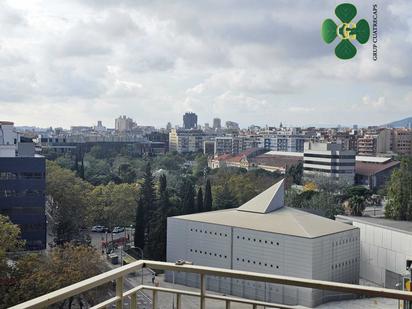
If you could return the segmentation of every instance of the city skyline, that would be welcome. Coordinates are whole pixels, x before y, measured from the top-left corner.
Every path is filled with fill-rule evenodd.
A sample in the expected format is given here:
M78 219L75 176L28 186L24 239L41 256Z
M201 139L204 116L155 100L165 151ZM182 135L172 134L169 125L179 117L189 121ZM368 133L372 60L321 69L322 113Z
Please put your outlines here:
M139 124L163 127L168 121L181 125L184 112L193 111L198 115L200 124L211 122L214 117L238 122L241 126L285 123L289 125L379 125L412 116L412 93L410 89L412 78L412 61L409 56L412 51L412 4L407 1L353 1L358 10L358 15L371 21L373 3L378 4L378 61L373 61L371 42L359 48L356 58L346 62L336 59L329 47L321 42L320 25L324 18L332 17L334 8L340 1L315 1L309 6L303 1L267 1L257 4L250 2L212 2L207 4L182 1L178 3L121 1L58 1L42 0L30 1L17 0L2 2L0 18L2 39L0 43L0 61L2 65L0 98L1 118L15 122L16 126L31 125L42 127L69 127L73 125L91 125L98 120L111 125L119 114L126 114Z

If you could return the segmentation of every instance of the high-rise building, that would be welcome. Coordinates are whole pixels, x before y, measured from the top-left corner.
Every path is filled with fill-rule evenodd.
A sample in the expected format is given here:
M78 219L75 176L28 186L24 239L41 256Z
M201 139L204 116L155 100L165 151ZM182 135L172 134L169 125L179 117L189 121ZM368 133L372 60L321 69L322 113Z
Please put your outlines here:
M123 115L124 116L119 116L119 118L115 119L115 130L118 132L128 132L132 131L135 126L136 128L136 123L130 118Z
M355 151L351 150L343 150L342 144L332 143L306 142L304 152L304 176L311 178L317 175L343 181L349 184L354 184L355 178L355 167L356 163L355 156Z
M198 118L196 114L192 112L188 112L183 115L183 123L184 129L192 129L197 128L197 124Z
M45 157L34 155L34 145L31 140L19 136L14 129L14 123L2 121L0 123L0 214L8 216L13 223L20 226L22 239L26 241L26 245L27 249L32 249L39 250L46 248L46 227L45 204Z
M214 118L213 121L213 129L218 130L222 129L221 128L221 119L219 118Z

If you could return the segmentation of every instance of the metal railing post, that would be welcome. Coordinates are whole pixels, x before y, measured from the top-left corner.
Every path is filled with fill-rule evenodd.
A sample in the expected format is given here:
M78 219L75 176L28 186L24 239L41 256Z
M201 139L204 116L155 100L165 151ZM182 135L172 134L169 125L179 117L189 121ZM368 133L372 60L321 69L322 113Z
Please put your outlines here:
M181 294L177 293L176 296L176 309L181 309Z
M157 290L153 290L152 301L152 307L153 309L157 309L158 307L158 295Z
M206 309L206 300L205 296L206 288L206 279L204 273L200 274L200 309Z
M123 307L123 276L122 276L116 279L116 296L119 297L120 297L120 299L116 301L116 309L122 309Z
M131 297L130 308L135 309L137 309L137 293L133 293L130 297Z
M231 305L231 302L228 300L226 300L226 304L225 308L228 309L230 309Z

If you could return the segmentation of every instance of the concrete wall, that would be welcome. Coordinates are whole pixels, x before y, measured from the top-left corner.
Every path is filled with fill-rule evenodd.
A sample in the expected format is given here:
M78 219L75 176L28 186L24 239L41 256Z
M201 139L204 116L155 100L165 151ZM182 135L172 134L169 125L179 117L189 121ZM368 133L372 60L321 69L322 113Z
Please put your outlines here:
M359 280L360 254L360 229L347 231L313 239L313 269L312 278L315 279L339 282L358 284ZM351 298L352 295L345 294L327 291L314 290L314 302L317 304L333 300Z
M360 270L360 277L377 284L381 286L385 286L385 276L386 270L402 275L406 273L406 259L412 259L412 235L372 225L357 222L353 222L354 226L359 227L360 231L361 247L361 251L360 255L361 259Z
M354 230L314 239L283 235L192 221L175 218L168 218L167 261L172 262L181 259L187 260L199 265L272 274L357 283L359 278L359 230ZM319 293L317 290L227 278L207 278L207 289L246 298L292 305L314 306L323 302L341 297L341 295ZM199 277L193 274L175 273L175 282L192 286L199 286ZM173 282L173 274L167 273L166 279ZM331 266L341 264L337 268Z

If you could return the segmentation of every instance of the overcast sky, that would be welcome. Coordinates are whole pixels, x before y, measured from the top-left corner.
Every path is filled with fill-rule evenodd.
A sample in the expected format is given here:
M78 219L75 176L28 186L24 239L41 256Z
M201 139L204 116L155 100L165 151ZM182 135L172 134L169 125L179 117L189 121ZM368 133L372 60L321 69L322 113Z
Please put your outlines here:
M164 127L169 120L173 125L182 123L182 113L193 110L199 117L199 123L212 122L213 117L240 122L241 126L285 123L290 125L351 124L368 125L385 123L412 115L412 0L387 1L353 1L359 10L356 19L364 18L372 22L372 3L378 3L378 61L373 62L371 40L364 46L357 45L358 53L354 59L346 61L339 60L333 53L336 42L327 46L320 38L320 26L324 18L334 18L334 7L342 1L318 0L278 0L214 0L210 1L174 0L0 0L0 120L12 120L18 125L52 126L91 125L101 119L107 127L114 127L114 118L124 114L136 120L138 124Z

